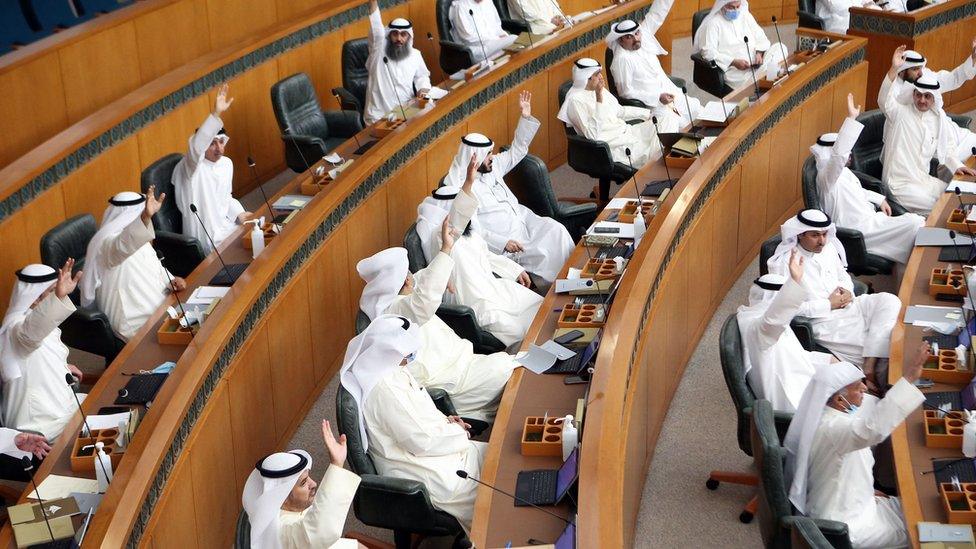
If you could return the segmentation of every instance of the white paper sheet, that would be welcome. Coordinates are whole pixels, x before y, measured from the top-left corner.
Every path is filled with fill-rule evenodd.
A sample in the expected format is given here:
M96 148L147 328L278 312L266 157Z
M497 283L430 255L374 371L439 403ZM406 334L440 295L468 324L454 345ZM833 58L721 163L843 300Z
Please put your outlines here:
M537 374L541 374L553 366L556 360L556 356L550 353L541 347L534 345L530 345L529 351L516 355L516 361L527 369Z
M700 110L696 118L699 120L704 121L720 123L724 123L732 113L736 104L728 103L724 103L721 101L710 101Z
M619 238L634 238L635 232L633 223L625 223L602 221L594 224L587 231L586 235L602 235L611 236ZM597 227L616 228L617 232L608 233L596 232L595 230Z
M576 352L561 345L553 340L550 339L543 344L541 348L554 355L558 360L566 360L576 355Z
M949 246L958 245L960 246L972 244L972 238L966 235L955 231L955 239L951 238L948 229L937 227L921 227L916 235L915 246Z
M50 474L39 484L36 491L32 491L28 497L36 500L40 499L49 500L70 497L73 492L93 494L98 493L98 482L94 479L81 478ZM37 497L39 492L42 497Z
M117 429L120 421L128 421L130 417L130 414L126 412L103 415L88 415L87 418L88 426L92 429Z
M428 98L436 101L446 96L449 92L437 86L432 86L434 87L430 88L427 94Z
M222 298L228 293L231 287L201 286L194 290L186 301L187 305L207 305L215 299Z
M946 190L948 192L954 193L957 187L962 193L976 194L976 183L967 181L953 180L948 186Z

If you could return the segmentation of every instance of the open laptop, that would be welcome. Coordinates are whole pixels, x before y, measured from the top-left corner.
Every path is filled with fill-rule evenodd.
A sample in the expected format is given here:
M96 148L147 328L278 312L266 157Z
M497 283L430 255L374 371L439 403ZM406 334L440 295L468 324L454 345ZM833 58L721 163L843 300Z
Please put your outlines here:
M575 487L579 474L578 460L579 448L577 447L558 470L535 470L519 472L517 479L515 493L518 499L515 499L515 506L528 506L523 500L538 506L558 505L574 486Z
M600 332L586 347L579 351L572 357L565 360L557 360L557 363L543 373L547 374L579 375L582 370L591 364L597 353L602 332Z

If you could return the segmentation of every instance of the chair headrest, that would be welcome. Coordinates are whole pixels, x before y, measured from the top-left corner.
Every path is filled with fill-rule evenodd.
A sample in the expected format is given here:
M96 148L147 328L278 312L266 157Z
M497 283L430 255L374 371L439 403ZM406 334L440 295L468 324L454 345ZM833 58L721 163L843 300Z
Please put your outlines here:
M350 393L339 385L336 396L336 407L337 427L340 434L345 434L347 438L347 460L352 471L358 475L369 474L376 474L375 466L363 446L359 426L359 413L357 403Z
M151 185L155 185L157 196L165 192L168 198L164 201L160 210L153 218L154 227L159 230L177 233L182 233L182 215L176 204L175 191L172 179L175 168L184 155L177 153L171 153L157 160L144 169L140 178L141 192L146 193Z
M435 11L438 30L438 34L442 40L452 40L451 33L452 26L450 22L450 8L453 0L436 0L435 7Z
M40 244L41 263L58 269L70 258L75 258L75 270L83 269L88 244L97 230L97 224L94 217L90 214L82 214L70 218L58 224L42 236Z

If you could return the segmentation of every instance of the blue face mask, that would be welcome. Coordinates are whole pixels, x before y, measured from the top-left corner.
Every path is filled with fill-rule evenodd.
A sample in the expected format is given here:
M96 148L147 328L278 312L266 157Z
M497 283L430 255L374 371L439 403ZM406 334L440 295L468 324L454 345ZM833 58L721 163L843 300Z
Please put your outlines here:
M737 8L736 10L723 10L723 14L726 19L730 21L735 21L739 16L740 12Z
M164 373L168 374L175 368L176 364L175 362L168 361L161 364L152 370L151 369L151 373Z
M847 405L848 407L846 411L846 413L851 414L853 414L852 415L856 413L859 407L850 403L842 394L841 397Z

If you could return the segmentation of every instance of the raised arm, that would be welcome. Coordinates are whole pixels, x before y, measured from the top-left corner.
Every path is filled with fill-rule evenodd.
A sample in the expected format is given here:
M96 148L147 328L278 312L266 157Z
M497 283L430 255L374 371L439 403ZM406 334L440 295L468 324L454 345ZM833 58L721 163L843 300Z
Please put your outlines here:
M860 134L864 126L855 119L860 113L860 106L855 105L853 94L848 93L848 116L843 123L835 143L831 149L830 159L821 177L818 177L818 182L828 189L836 184L847 165L848 160Z
M673 5L674 0L654 0L650 8L641 23L640 28L642 35L654 35L664 23Z
M938 71L936 75L941 87L942 93L947 93L957 89L976 76L976 38L972 39L972 51L959 66L951 71L943 70Z
M901 44L894 52L892 58L892 63L885 77L882 81L879 91L878 100L879 108L889 119L897 115L898 107L897 95L894 91L893 84L898 76L899 68L904 62L906 46Z
M223 125L221 118L222 114L230 107L234 100L228 97L229 86L225 82L218 90L213 111L190 138L188 152L185 158L185 164L189 172L187 176L192 175L200 161Z
M759 327L759 340L762 351L772 347L779 339L799 310L806 298L806 290L802 287L803 265L803 257L794 249L791 253L789 270L790 276L774 298L760 320Z
M447 287L454 266L454 262L450 255L454 240L453 232L449 229L448 221L446 217L441 235L442 244L440 250L426 268L419 271L414 275L414 291L404 299L397 299L386 312L392 314L403 316L416 323L422 325L429 321L436 313L441 304L443 295Z
M513 169L527 154L530 144L541 124L531 113L531 93L524 90L520 93L519 103L521 108L520 116L511 147L506 151L495 155L493 162L493 169L503 176Z
M163 192L157 200L155 194L155 186L150 186L142 214L121 231L117 237L106 241L102 244L103 248L102 252L108 267L117 267L144 245L152 241L155 235L151 220L153 215L158 212L167 195Z
M369 0L369 36L368 45L371 52L384 52L385 30L377 0Z

